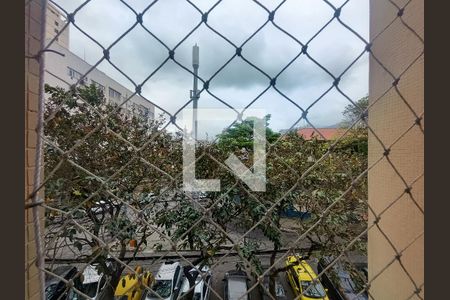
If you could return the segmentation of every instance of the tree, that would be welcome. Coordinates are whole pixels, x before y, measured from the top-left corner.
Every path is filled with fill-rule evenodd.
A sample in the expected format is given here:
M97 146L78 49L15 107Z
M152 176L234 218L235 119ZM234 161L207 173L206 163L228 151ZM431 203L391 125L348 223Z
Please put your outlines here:
M356 106L352 104L347 105L344 110L343 113L344 119L342 123L343 128L344 127L348 127L355 123L356 121L356 123L355 127L366 128L366 124L362 118L363 114L368 107L369 103L368 98L368 96L366 96L356 101ZM366 123L367 121L368 120L366 116Z
M221 250L233 248L249 264L245 266L255 276L262 274L263 268L257 254L261 250L272 250L271 265L275 262L277 253L286 245L282 235L282 211L293 205L306 209L311 215L310 219L298 220L297 233L302 234L316 222L321 221L305 236L310 246L308 253L317 255L336 254L365 228L367 217L367 177L358 177L367 167L367 130L354 130L331 148L333 141L306 140L294 133L281 136L269 128L270 115L266 116L266 136L271 146L266 158L267 170L266 192L253 192L222 164L233 151L249 169L253 164L253 119L247 119L227 129L220 135L217 143L201 142L196 146L196 178L220 178L222 191L208 192L206 198L200 201L182 190L182 179L176 176L183 171L181 135L173 135L161 130L158 121L149 122L134 116L128 117L112 105L106 104L100 91L91 86L69 91L47 86L46 91L50 95L45 112L46 123L45 174L49 174L45 186L47 205L54 208L48 212L71 212L75 222L65 216L48 223L46 227L48 243L56 248L69 248L74 256L101 263L101 271L111 276L111 285L115 287L123 269L121 264L113 262L110 268L105 262L109 252L120 260L129 262L137 254L138 246L130 259L125 257L127 242L132 239L139 240L139 245L167 251L162 244L146 245L149 232L156 228L175 242L177 249L199 250L201 254L194 264L208 264L214 260L214 254ZM264 249L259 241L244 240L237 244L228 236L237 229L247 231L257 224L256 229L268 241ZM270 294L275 295L274 277L285 268L275 268L270 273ZM117 243L119 251L104 248L95 236L110 244ZM188 267L183 270L192 288L198 273L191 277ZM352 249L365 250L365 239L355 242ZM157 196L148 198L149 191ZM102 119L105 114L110 114L109 119ZM192 299L192 292L185 299ZM133 209L141 211L137 216ZM99 202L103 209L98 212ZM321 215L328 208L328 214ZM326 154L326 158L319 161ZM351 187L350 191L343 195Z
M335 145L330 155L311 170L318 160L329 151L333 141L323 141L316 139L306 141L295 133L286 134L276 143L272 143L280 137L267 126L272 147L267 155L267 181L266 192L253 192L233 174L215 161L225 161L230 152L234 152L249 169L253 165L252 129L249 119L226 130L220 135L217 144L200 143L197 147L196 156L200 158L196 164L197 178L220 178L222 191L218 192L209 192L207 199L201 204L210 211L209 219L197 223L204 215L191 199L184 198L183 203L174 210L167 210L161 215L171 222L164 221L167 230L178 236L182 236L189 229L186 247L213 252L223 249L226 242L233 242L226 236L233 231L233 227L246 231L259 222L257 228L272 244L271 264L275 264L276 256L283 246L281 231L281 213L288 207L294 205L306 208L313 216L308 220L299 220L299 234L318 221L321 215L333 202L342 197L323 219L323 221L306 235L311 244L308 254L316 253L316 255L337 254L347 241L354 239L365 227L367 216L367 180L365 176L354 184L352 191L344 196L341 195L367 167L367 130L354 130ZM256 254L260 249L258 242L243 241L238 245L233 245L239 255L251 264L251 271L255 277L263 273L262 265ZM283 267L274 269L270 272L269 291L275 296L275 278L279 272L285 271ZM365 250L365 239L356 241L352 249ZM311 171L298 183L298 179L307 170ZM273 209L269 210L277 199L282 199ZM218 225L226 234L219 231L211 222ZM204 261L210 258L204 256Z
M253 193L241 182L234 189L240 200L240 206L234 214L232 209L227 208L227 214L221 214L217 221L238 223L241 228L251 228L256 222L264 218L258 227L273 244L273 249L270 261L272 265L278 252L283 245L280 230L281 213L288 207L295 205L307 209L313 216L308 220L299 220L299 228L307 228L316 222L322 213L350 186L352 181L367 168L367 130L352 130L350 134L337 143L330 155L311 171L298 183L298 178L304 172L314 166L318 159L327 153L333 142L315 139L307 141L293 132L284 136L274 144L267 155L267 184L265 193ZM311 245L309 253L315 251L318 255L335 254L344 241L353 240L363 229L367 219L367 179L365 176L355 184L353 190L331 209L320 224L306 236ZM231 149L250 169L252 165L252 148L245 144L251 142L249 126L239 124L219 137L218 146L225 152ZM261 266L254 253L258 250L253 244L242 245L243 254L250 253L247 257L254 265L255 269L261 271ZM275 276L285 268L278 268L270 272L269 291L274 296ZM223 180L227 174L221 174L222 188L225 192L234 185L235 181L231 179ZM365 249L365 241L360 239L353 248ZM243 157L238 149L244 144L248 154ZM282 199L269 214L268 208L272 206L277 199ZM277 139L270 135L271 142ZM211 198L221 197L220 193ZM227 157L226 152L221 155Z
M253 124L256 117L249 117L244 120L240 122L234 123L231 127L226 129L225 131L218 135L219 140L217 145L224 150L228 151L243 150L253 150ZM266 139L268 143L272 143L277 140L280 135L279 133L276 133L268 127L271 116L267 114L264 118L266 123Z
M63 212L58 218L49 218L46 226L47 256L55 256L63 251L86 261L99 263L99 272L109 275L111 287L115 288L124 267L115 261L110 264L106 264L111 249L105 248L99 240L106 242L109 246L117 244L117 258L125 261L126 247L131 239L140 240L139 245L145 244L149 229L146 222L150 216L145 212L133 221L129 218L133 208L142 209L148 202L145 192L158 193L170 184L170 180L161 177L154 167L142 162L142 157L161 170L172 173L171 165L160 157L170 158L172 147L178 147L171 142L172 138L169 134L159 129L161 121L149 121L136 116L128 116L114 104L106 104L102 91L92 85L67 91L46 85L45 90L49 96L45 108L45 117L46 121L44 131L46 143L44 151L45 171L48 177L45 183L46 204L53 209L47 210L47 217ZM150 139L154 140L138 152L134 150L143 146ZM105 121L102 116L110 114Z

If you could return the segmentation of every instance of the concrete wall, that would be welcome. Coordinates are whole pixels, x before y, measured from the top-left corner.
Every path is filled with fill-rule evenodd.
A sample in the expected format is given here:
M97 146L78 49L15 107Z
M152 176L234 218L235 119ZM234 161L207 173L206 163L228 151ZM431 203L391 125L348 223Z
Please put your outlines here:
M369 279L373 280L370 291L375 299L406 299L414 293L416 287L403 269L401 262L418 287L424 282L424 241L423 236L416 240L403 254L400 259L391 264L378 278L374 277L395 258L396 252L383 235L382 230L399 253L424 230L424 216L414 203L408 194L404 194L393 206L382 215L379 224L381 231L376 227L369 231L368 259L369 263ZM423 44L398 18L391 26L373 41L373 53L397 78L423 50ZM395 90L392 89L369 109L369 124L387 148L412 125L416 118ZM408 185L424 172L424 135L418 126L414 126L402 139L391 148L389 158ZM385 158L369 172L369 204L378 214L403 193L406 187L400 177ZM424 109L423 79L423 68L424 62L423 56L399 79L398 88L416 114L421 115ZM372 0L371 5L371 41L396 17L398 10L388 1ZM392 86L393 79L372 57L370 63L370 105ZM423 20L424 6L423 0L414 0L404 9L403 20L423 38L424 30ZM369 166L383 155L383 148L373 134L369 134ZM424 181L422 177L412 185L411 194L423 210L424 204ZM393 0L400 7L408 1ZM375 220L372 214L369 219L369 224ZM419 299L416 294L410 299ZM424 291L419 293L423 297Z
M37 137L36 130L38 115L39 73L39 63L34 59L25 59L25 145L26 149L25 156L25 199L33 191L35 165L36 141ZM40 291L37 268L35 264L36 252L35 238L33 225L32 210L28 208L25 212L25 251L25 299L40 299ZM29 3L25 8L25 55L30 56L36 55L40 51L41 31L41 13L42 1L34 0Z

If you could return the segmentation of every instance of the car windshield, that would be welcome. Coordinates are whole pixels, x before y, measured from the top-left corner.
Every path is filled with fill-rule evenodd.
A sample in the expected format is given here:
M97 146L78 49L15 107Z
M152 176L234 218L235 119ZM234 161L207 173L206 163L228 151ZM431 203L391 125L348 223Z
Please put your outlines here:
M172 281L170 280L157 280L152 288L153 291L155 291L150 293L153 295L153 296L158 298L159 297L153 292L156 292L159 296L160 297L164 298L168 298L171 294L172 285Z
M95 297L96 295L98 282L94 282L90 283L84 284L82 286L82 292L91 297Z
M322 298L326 296L326 293L323 287L320 283L313 283L313 281L300 281L301 283L303 294L305 296L313 298Z
M248 298L248 293L247 289L246 280L242 278L238 278L236 279L232 279L228 282L228 286L229 292L228 290L230 300L239 300L237 299L243 300L247 300Z

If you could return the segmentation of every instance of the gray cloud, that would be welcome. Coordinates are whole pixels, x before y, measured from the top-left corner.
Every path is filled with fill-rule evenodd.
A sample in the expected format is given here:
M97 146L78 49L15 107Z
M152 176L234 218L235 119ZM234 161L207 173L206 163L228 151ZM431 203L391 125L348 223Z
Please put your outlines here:
M136 83L142 82L168 55L167 49L138 25L111 49L111 60ZM104 46L108 46L135 22L134 14L120 1L94 0L76 14L76 23ZM166 0L158 2L147 11L143 20L145 26L172 49L201 19L201 14L185 1L175 0ZM364 44L335 20L328 27L310 42L307 52L336 76L342 71L364 50ZM301 51L301 46L269 23L243 47L242 55L270 75L274 76ZM235 107L244 107L269 84L269 79L237 57L211 81L210 91ZM221 3L209 14L208 23L238 46L261 25L267 20L268 14L252 1L228 0ZM301 107L307 107L333 83L331 77L302 54L297 60L278 77L276 86ZM305 44L333 15L333 10L322 1L315 0L301 1L286 1L275 14L276 23ZM202 79L209 79L235 52L235 48L202 24L190 37L175 50L175 59L190 69L192 45L196 43L200 46L200 65L199 74ZM192 87L192 75L170 61L143 86L143 95L172 113L189 100L189 91ZM289 128L302 112L271 89L271 90L254 104L272 113L272 126L276 129ZM311 109L310 120L318 127L340 122L342 110L349 101L333 91ZM368 91L368 60L366 55L348 71L341 81L342 89L355 100L366 95ZM342 9L342 20L350 25L364 37L368 39L368 1L352 0ZM102 57L101 49L71 26L71 50L93 64ZM105 61L98 68L131 89L133 85ZM202 93L199 105L206 107L225 107L207 93ZM82 1L59 0L60 5L72 12ZM139 13L148 5L149 1L127 1ZM203 12L211 7L212 0L193 1ZM272 11L281 1L264 0L260 2ZM335 0L331 2L337 6L345 1Z

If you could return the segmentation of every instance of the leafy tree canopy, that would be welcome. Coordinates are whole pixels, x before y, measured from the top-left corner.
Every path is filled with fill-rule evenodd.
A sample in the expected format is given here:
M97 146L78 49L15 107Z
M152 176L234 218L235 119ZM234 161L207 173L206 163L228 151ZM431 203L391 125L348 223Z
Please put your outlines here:
M361 119L361 115L368 107L369 102L368 101L368 96L366 96L356 101L356 106L352 104L347 105L343 111L343 115L344 119L342 123L343 127L348 127L355 123L356 121L356 127L360 127L365 128L366 126L365 122Z
M249 117L241 122L236 123L227 129L222 133L218 135L219 139L218 144L221 149L234 151L243 149L248 150L253 150L253 125L256 117ZM266 125L266 139L268 143L272 143L277 140L280 134L275 132L269 127L269 123L271 115L269 114L264 117Z
M126 245L131 239L156 251L165 250L163 244L148 244L148 236L156 226L160 232L177 241L177 248L201 251L203 260L213 259L211 254L231 246L228 235L237 228L246 231L254 227L266 241L248 240L232 245L240 257L251 263L253 272L261 274L261 263L255 254L259 250L273 249L272 264L278 250L291 246L282 233L281 212L293 205L311 213L311 220L299 220L295 229L299 235L318 221L322 213L327 209L327 215L305 236L320 254L335 254L348 242L360 234L367 227L367 177L360 176L367 167L367 130L359 128L341 140L330 150L333 141L306 140L294 133L281 136L269 128L270 115L265 116L267 142L273 144L267 154L267 179L266 192L253 192L233 174L217 162L224 162L231 151L246 150L238 157L250 169L253 163L253 117L232 126L219 135L218 143L200 142L195 155L200 159L196 163L197 178L216 178L221 180L222 191L208 193L201 202L193 201L191 195L183 191L180 176L183 167L181 138L161 130L161 122L145 120L124 114L116 106L105 103L103 95L94 85L69 91L46 86L46 91L50 97L46 102L45 119L45 172L48 176L45 185L47 205L57 209L47 211L47 216L55 211L78 212L72 216L91 234L86 236L70 219L47 223L47 239L72 249L80 258L105 260L109 253L125 261ZM93 235L112 245L117 242L119 248L112 253L105 252L100 256L101 246ZM112 286L116 285L123 267L116 263L117 270L110 270L102 263L104 273L109 273L113 279ZM365 239L361 238L353 244L352 250L365 248ZM98 210L98 203L103 203L101 213L94 213L93 207ZM141 211L139 215L130 213L130 206ZM153 192L156 197L146 197L145 192Z

